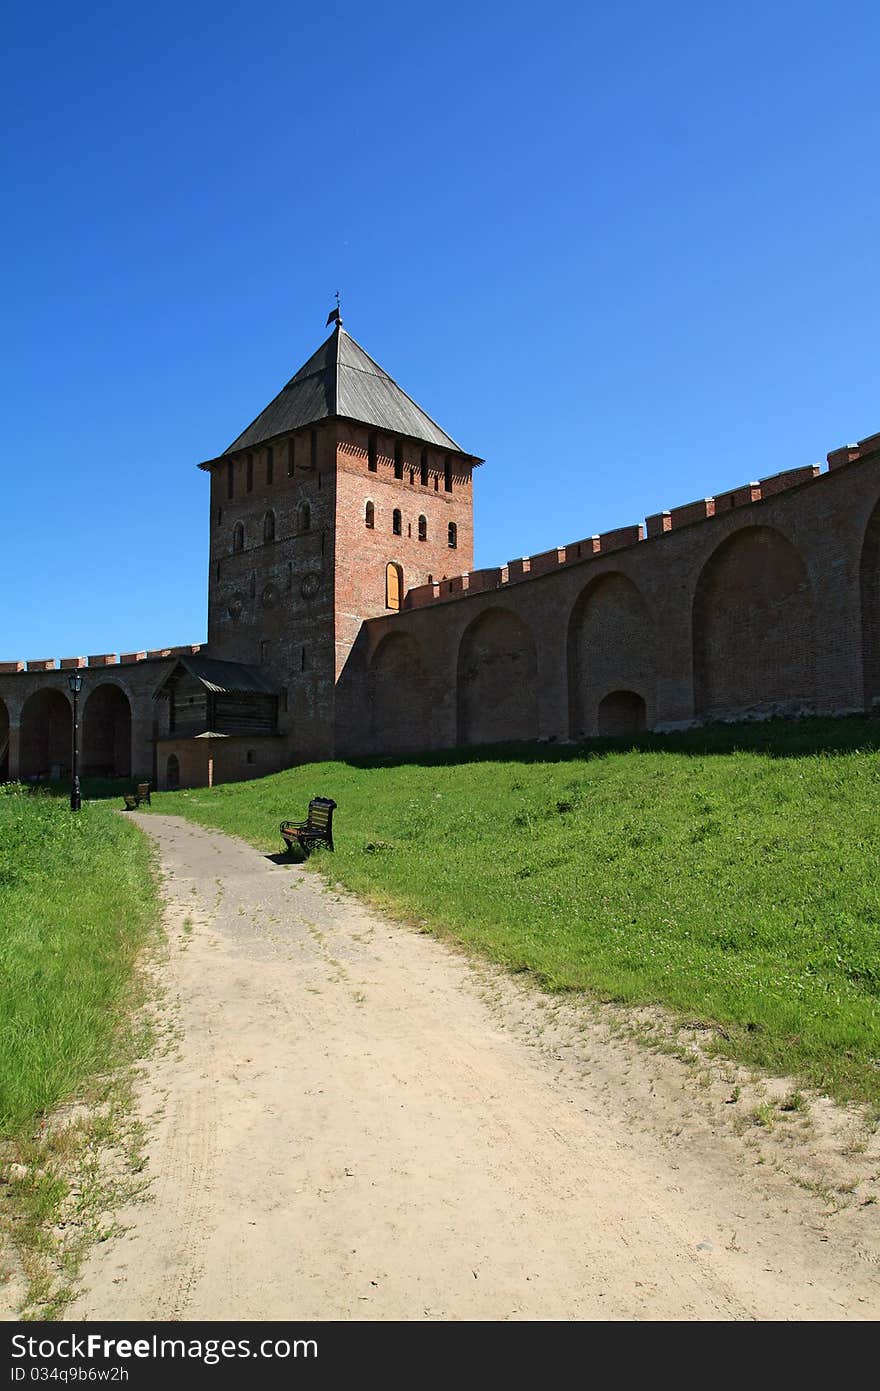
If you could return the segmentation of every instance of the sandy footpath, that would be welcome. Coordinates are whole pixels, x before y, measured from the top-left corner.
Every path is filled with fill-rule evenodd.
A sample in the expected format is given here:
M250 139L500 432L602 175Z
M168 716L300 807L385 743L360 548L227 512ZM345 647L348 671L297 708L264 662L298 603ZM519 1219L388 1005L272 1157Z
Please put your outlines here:
M780 1172L778 1154L735 1132L720 1096L696 1087L692 1069L611 1034L594 1012L563 1005L413 929L393 924L295 866L278 864L244 844L168 816L133 817L159 843L172 938L165 973L179 1039L146 1063L138 1100L149 1127L150 1198L122 1212L127 1234L93 1249L69 1319L870 1319L880 1315L880 1232L875 1157L861 1155L858 1194L842 1211Z

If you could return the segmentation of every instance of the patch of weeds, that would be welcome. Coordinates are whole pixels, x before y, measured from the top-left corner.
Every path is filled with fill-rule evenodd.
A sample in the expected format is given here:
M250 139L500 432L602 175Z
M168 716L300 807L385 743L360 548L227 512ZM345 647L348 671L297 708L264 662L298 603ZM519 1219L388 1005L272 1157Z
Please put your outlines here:
M779 1104L780 1111L784 1113L791 1113L795 1112L803 1114L807 1114L810 1109L810 1104L808 1100L801 1090L797 1089L787 1094Z

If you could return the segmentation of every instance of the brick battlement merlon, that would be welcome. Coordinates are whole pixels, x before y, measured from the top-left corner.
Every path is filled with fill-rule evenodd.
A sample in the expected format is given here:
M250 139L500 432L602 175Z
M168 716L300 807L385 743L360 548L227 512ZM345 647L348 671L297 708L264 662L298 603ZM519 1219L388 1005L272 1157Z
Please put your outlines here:
M32 659L0 662L0 675L36 672L65 671L88 668L110 668L145 661L166 660L170 657L197 654L205 644L188 644L147 651L139 651L120 654L97 654L73 657Z
M605 555L640 543L658 539L666 534L720 515L733 509L768 500L786 491L808 484L841 468L880 453L879 433L832 451L827 456L827 469L824 473L819 463L783 471L737 487L712 497L708 497L648 516L643 524L620 528L530 556L511 559L506 566L467 573L413 588L405 595L404 608L411 609L534 578L580 561Z

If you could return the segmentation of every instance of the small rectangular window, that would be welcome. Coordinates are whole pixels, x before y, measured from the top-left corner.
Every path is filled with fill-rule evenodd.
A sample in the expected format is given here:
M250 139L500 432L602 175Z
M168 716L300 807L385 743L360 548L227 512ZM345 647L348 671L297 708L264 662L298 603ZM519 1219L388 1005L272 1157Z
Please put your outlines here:
M266 453L266 479L267 485L273 484L274 468L274 450L272 446L268 446Z

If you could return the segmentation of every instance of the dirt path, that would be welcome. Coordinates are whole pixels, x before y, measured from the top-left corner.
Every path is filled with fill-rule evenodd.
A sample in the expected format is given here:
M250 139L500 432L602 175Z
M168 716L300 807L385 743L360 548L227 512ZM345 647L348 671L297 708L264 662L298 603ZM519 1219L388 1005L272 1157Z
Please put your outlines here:
M148 1063L140 1097L151 1127L152 1200L124 1213L128 1234L94 1250L69 1318L618 1319L876 1318L880 1313L877 1205L834 1211L772 1167L718 1120L719 1106L694 1095L693 1068L617 1039L589 1014L560 1014L546 999L423 934L392 924L298 868L274 863L243 844L167 816L136 818L159 843L173 928L169 970L180 1042Z

